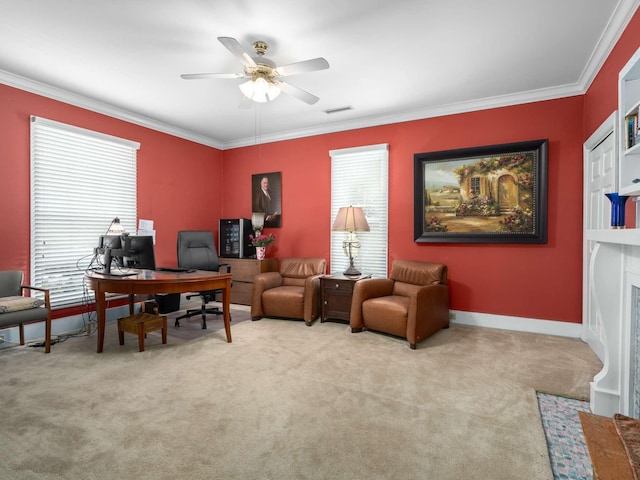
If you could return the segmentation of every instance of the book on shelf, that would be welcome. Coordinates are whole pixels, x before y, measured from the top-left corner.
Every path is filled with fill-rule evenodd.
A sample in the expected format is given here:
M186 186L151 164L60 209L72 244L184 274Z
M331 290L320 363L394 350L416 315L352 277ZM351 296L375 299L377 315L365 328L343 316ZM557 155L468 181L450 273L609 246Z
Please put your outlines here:
M640 134L638 120L638 112L630 115L625 116L626 134L626 148L628 149L632 147L637 144L640 140Z

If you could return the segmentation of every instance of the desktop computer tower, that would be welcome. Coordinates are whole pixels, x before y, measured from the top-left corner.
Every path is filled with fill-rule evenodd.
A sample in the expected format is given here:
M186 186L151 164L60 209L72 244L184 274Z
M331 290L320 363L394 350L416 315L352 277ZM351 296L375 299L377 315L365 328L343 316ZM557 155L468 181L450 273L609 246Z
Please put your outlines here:
M255 256L255 247L251 245L251 240L248 235L253 234L252 227L250 219L244 218L237 218L235 219L220 219L219 224L219 256L233 258L247 258Z

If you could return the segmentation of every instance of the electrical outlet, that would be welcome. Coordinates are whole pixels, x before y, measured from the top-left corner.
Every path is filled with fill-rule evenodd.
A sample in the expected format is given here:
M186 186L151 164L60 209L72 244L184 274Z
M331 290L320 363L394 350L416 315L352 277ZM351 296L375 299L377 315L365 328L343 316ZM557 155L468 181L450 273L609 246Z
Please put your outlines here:
M456 313L452 311L450 311L449 314L449 319L451 320L455 320L456 318Z

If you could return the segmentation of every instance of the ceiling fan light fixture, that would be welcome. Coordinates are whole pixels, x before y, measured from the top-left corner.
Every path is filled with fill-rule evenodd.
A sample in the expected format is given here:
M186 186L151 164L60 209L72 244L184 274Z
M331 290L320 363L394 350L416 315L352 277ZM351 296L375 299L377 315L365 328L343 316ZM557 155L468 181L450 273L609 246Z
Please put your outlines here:
M241 92L248 98L259 103L264 103L268 101L271 101L278 97L281 92L280 88L272 82L262 77L257 77L239 85Z
M267 95L270 101L272 101L275 99L280 95L281 91L279 87L270 81L268 87L267 91Z

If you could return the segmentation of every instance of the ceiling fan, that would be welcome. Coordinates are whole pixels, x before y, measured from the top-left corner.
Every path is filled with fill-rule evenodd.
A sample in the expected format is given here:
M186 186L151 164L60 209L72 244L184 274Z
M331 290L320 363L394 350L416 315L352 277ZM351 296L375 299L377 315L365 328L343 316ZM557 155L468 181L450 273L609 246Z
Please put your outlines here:
M248 79L248 81L240 85L240 89L245 96L257 102L264 102L275 99L282 91L311 105L316 103L320 98L282 80L285 77L329 68L329 63L321 57L289 64L279 67L271 60L264 56L269 47L265 41L257 41L252 44L255 51L255 56L249 55L236 39L229 37L218 37L219 41L235 56L244 64L244 73L216 73L182 74L181 79L204 79L219 78Z

